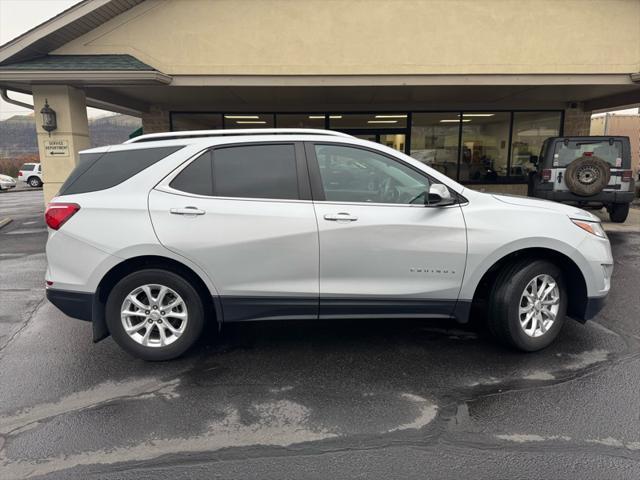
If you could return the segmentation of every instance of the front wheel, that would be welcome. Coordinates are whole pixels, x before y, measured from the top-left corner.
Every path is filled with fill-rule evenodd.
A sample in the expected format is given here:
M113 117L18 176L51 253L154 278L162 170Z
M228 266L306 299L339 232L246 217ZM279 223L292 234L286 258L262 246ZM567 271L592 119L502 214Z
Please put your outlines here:
M621 223L625 222L628 216L629 210L629 206L628 202L623 204L612 204L609 210L609 214L611 221L617 223Z
M490 296L488 318L489 327L494 336L502 343L524 351L535 351L546 347L556 338L564 322L567 305L567 294L561 270L553 263L543 260L529 260L523 259L508 266L498 275Z
M106 305L106 320L110 333L118 345L133 356L150 361L157 361L173 359L183 354L195 343L203 330L204 320L203 304L198 293L190 283L175 273L159 269L146 269L129 274L117 283L110 293Z

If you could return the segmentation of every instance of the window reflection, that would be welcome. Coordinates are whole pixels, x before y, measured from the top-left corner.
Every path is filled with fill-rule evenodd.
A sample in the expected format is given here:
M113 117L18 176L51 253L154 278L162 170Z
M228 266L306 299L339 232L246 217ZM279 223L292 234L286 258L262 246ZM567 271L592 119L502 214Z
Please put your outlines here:
M507 175L509 130L510 126L510 112L480 112L476 113L462 113L462 147L460 167L460 180L465 182L493 183L506 180Z
M457 174L459 133L460 125L458 112L450 113L413 113L411 136L411 156L452 178L456 178Z
M539 155L543 141L549 137L558 136L560 132L561 116L561 112L514 112L514 118L512 140L511 172L512 179L521 180L526 180L530 172L535 169L534 165L530 162L532 155Z

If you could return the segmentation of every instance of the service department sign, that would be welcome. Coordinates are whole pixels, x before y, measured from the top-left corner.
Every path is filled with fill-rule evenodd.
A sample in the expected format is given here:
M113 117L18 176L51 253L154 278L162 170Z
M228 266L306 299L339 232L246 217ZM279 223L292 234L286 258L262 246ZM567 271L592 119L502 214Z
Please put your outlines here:
M67 140L45 140L44 144L45 154L46 157L69 157L69 146Z

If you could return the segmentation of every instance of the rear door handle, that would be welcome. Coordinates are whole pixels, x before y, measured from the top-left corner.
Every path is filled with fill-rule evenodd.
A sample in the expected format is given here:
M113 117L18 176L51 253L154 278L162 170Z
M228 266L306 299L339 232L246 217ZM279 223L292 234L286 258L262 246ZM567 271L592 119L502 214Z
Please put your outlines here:
M358 217L350 214L346 212L339 212L341 213L333 214L328 214L324 215L324 219L329 221L346 222L353 222L358 220Z
M180 208L171 208L170 211L171 214L182 215L203 215L206 213L205 211L193 206L186 206L188 207Z

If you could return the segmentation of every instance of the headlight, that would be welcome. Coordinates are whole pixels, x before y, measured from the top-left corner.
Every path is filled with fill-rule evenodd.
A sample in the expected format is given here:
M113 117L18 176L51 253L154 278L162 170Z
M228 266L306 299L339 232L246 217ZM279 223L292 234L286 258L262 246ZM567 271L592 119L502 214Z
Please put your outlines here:
M584 230L591 234L595 235L602 238L606 238L605 232L600 222L591 222L582 220L572 219L570 220L579 227Z

